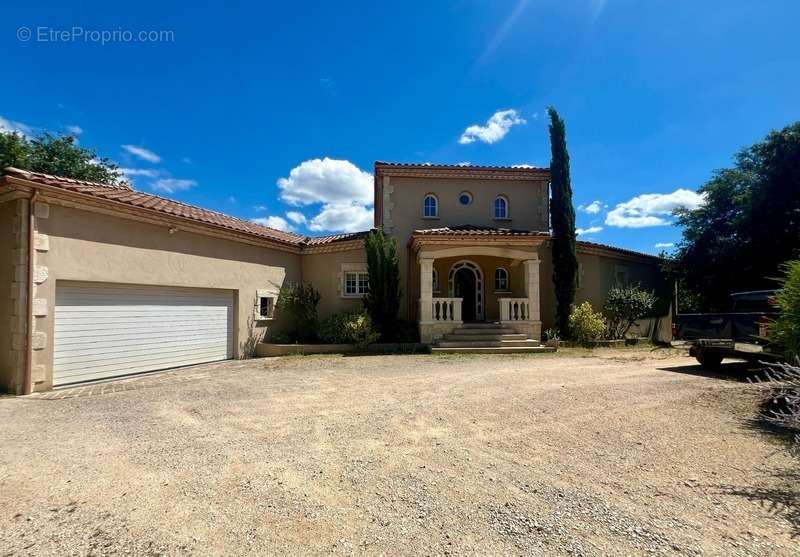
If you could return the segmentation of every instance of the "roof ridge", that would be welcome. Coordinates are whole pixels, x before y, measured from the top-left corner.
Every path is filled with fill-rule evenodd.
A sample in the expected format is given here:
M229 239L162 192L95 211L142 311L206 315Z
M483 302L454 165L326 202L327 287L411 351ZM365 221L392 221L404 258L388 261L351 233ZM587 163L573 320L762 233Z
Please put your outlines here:
M109 191L126 191L174 204L188 209L192 209L202 212L207 215L220 217L241 223L247 227L259 228L272 233L277 233L279 237L269 236L273 240L301 245L305 242L305 237L296 233L277 229L219 211L202 207L174 199L132 188L128 185L121 187L99 182L62 177L45 173L25 170L14 167L5 167L0 174L6 174L17 175L26 179L50 180L64 184L79 185L105 189ZM196 219L192 219L184 215L175 215L192 220L206 221ZM291 241L279 236L286 235L291 237ZM234 231L234 227L219 225Z
M434 168L459 169L476 169L499 170L526 171L549 171L549 167L542 167L530 165L483 165L461 164L431 163L419 163L397 162L383 161L377 160L374 165L379 165L399 167Z
M26 176L40 176L48 179L64 181L75 184L82 184L97 187L105 187L113 189L126 189L134 191L128 182L124 180L119 185L115 185L102 182L64 177L47 173L22 169L12 166L8 166L2 169L2 173L6 174L8 173Z

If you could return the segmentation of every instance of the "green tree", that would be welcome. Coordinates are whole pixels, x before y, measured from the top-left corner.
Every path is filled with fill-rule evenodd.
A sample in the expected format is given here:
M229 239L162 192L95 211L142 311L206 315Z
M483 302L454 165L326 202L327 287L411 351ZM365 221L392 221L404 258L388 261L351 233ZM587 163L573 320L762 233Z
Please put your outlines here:
M17 133L0 132L0 169L11 166L24 170L45 173L70 178L118 185L122 176L117 165L106 158L99 158L94 150L79 146L74 136L66 135L56 136L46 132L31 139Z
M654 292L642 290L639 285L613 286L609 291L603 310L607 320L609 338L615 339L624 339L633 324L639 319L645 316L654 310L656 303L656 298Z
M776 276L782 263L800 256L800 121L778 131L770 132L763 141L742 150L736 155L734 168L718 170L698 191L706 196L706 203L697 209L679 212L679 224L683 226L683 239L669 267L681 288L697 299L699 310L725 310L729 302L729 294L735 291L772 288L776 285L770 277Z
M558 114L554 107L549 107L551 152L551 223L553 235L553 278L557 302L556 313L557 327L566 338L570 338L570 312L575 297L578 266L576 251L575 213L572 201L572 193L569 162L569 155L567 149L565 124Z
M385 235L382 229L369 231L365 243L369 281L369 289L364 299L364 304L370 315L373 324L384 340L392 340L396 335L398 324L398 316L400 301L400 282L399 263L396 240Z
M800 357L800 260L795 260L783 265L784 274L780 280L780 287L775 297L775 304L780 312L778 318L768 326L768 335L771 340L777 342L789 362L797 362Z

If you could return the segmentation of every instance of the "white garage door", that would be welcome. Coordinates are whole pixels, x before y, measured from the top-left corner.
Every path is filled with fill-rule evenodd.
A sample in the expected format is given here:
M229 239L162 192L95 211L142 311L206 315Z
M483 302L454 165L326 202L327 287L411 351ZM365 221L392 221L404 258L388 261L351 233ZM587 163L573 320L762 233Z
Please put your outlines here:
M58 282L56 291L53 380L55 385L61 385L233 358L233 291L222 290L126 285Z

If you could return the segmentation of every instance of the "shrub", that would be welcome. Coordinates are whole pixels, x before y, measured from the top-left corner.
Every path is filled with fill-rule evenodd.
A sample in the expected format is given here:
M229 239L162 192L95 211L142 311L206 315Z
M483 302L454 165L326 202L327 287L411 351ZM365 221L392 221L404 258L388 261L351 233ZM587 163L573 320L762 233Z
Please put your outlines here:
M639 319L651 313L657 301L653 292L642 290L638 284L628 286L615 286L610 289L603 309L607 320L607 332L610 339L624 339L633 324Z
M794 361L800 356L800 259L783 264L784 276L780 279L781 287L775 296L775 304L779 310L779 317L768 326L768 335L771 340L779 344L787 360Z
M582 343L588 343L600 339L602 336L606 327L606 322L602 315L598 312L594 311L590 303L587 301L574 308L569 317L570 332L574 339Z
M558 328L549 328L544 331L544 341L557 341L561 339L561 335Z
M291 283L281 288L275 308L275 323L270 332L270 339L274 341L291 343L313 341L317 325L317 309L320 299L320 293L310 284Z
M784 364L770 364L768 368L764 373L767 380L756 379L756 383L764 383L769 390L768 400L766 401L771 408L762 415L770 423L785 429L793 435L793 451L800 456L800 362L795 366Z
M319 337L324 342L334 344L355 344L363 347L374 342L379 338L379 334L374 330L371 319L364 309L359 311L333 314L323 320L319 326Z

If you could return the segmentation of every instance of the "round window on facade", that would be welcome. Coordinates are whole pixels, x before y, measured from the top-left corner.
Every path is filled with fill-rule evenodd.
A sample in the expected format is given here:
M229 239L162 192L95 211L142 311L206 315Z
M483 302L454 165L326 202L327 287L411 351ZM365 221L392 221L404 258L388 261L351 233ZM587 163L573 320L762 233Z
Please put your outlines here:
M459 201L461 205L467 206L471 204L472 202L472 194L468 192L465 191L460 193L459 197Z

